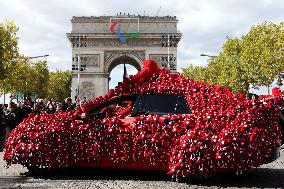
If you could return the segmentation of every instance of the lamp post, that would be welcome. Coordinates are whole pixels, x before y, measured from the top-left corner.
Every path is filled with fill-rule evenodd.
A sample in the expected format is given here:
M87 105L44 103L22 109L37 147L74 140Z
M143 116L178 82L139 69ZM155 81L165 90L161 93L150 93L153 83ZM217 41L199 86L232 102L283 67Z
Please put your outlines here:
M170 45L170 34L167 34L167 59L168 57L167 61L168 60L167 64L167 68L170 69L170 62L169 64L170 58L169 60L170 56L169 54L170 52L170 47L169 49Z
M78 55L77 53L78 61L78 66L77 64L78 68L78 77L77 80L78 78L77 83L78 81L77 90L77 98L79 98L80 92L80 50L81 38L81 34L79 34L78 42L79 44Z
M74 65L72 65L72 70L77 70L77 74L78 78L77 83L78 83L77 88L77 96L79 99L80 91L80 71L82 71L86 69L86 66L84 65L81 66L81 64L80 57L81 59L80 51L80 47L87 47L86 42L84 43L81 42L82 39L86 39L86 35L78 34L78 36L74 36L73 39L73 47L77 47L78 49L78 55L77 53L75 58L77 61L77 67L76 69L76 64ZM76 38L78 40L77 44L74 43L75 41Z
M164 39L167 41L162 41L162 47L167 47L167 55L166 57L162 56L162 60L163 62L165 58L166 60L166 65L162 64L163 67L167 67L170 70L175 70L175 67L174 62L176 61L176 57L174 57L174 54L170 54L170 47L177 47L178 39L178 35L175 33L162 33L162 39Z

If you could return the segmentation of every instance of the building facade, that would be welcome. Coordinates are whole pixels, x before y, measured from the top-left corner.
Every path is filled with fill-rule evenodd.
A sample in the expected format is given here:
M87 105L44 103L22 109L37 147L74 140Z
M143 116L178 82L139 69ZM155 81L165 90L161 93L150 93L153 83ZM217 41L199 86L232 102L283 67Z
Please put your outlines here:
M133 66L139 71L142 69L144 60L150 58L154 60L160 67L168 67L172 72L176 72L177 66L177 46L182 34L178 32L177 27L178 21L176 17L168 16L158 17L127 15L116 15L118 16L78 17L71 18L72 28L71 33L66 33L72 47L72 67L74 71L72 82L72 100L78 93L79 88L79 98L86 97L88 100L98 96L103 96L109 89L109 76L113 68L120 64L129 64Z

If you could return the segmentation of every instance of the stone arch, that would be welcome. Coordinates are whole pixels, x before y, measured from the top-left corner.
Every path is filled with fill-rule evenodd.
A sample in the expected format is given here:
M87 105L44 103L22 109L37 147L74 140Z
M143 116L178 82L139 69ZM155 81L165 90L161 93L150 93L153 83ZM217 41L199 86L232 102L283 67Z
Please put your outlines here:
M71 95L73 100L77 93L76 89L77 89L81 82L91 82L94 83L83 83L86 87L94 88L89 90L85 89L80 91L85 95L96 96L103 96L108 92L109 74L112 69L120 62L123 63L121 58L123 57L130 61L128 62L140 71L143 67L143 61L147 58L151 58L161 67L164 61L164 58L168 56L167 48L162 48L161 45L167 41L164 34L170 34L171 43L176 43L170 48L171 56L176 58L177 54L177 45L181 38L182 34L176 30L178 21L176 17L166 16L168 17L159 17L139 16L131 15L120 17L114 16L107 16L73 17L71 21L72 25L72 30L67 34L72 50L72 57L80 55L83 59L82 64L86 63L86 70L80 72L81 79L79 84L77 71L74 71L72 82L72 91ZM132 30L140 27L139 34L137 37L128 37L126 43L120 43L116 36L111 33L108 28L111 23L117 19L121 20L122 31ZM74 58L73 59L72 64L72 68L77 68L78 61ZM176 62L174 62L172 71L176 72ZM83 49L80 43L84 45Z
M110 74L110 73L114 67L115 68L117 65L125 63L125 64L129 64L133 66L139 71L141 71L143 67L143 59L134 53L130 52L124 52L123 51L113 54L105 60L105 64L104 71L105 73Z

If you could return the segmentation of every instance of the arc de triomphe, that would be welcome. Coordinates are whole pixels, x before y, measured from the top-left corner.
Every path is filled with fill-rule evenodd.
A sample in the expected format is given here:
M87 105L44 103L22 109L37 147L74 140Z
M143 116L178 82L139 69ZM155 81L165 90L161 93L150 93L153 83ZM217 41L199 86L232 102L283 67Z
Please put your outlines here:
M177 25L178 21L175 16L152 17L148 16L122 15L117 16L75 17L71 18L72 27L72 31L66 34L72 46L72 63L73 69L81 68L79 79L78 78L78 70L74 70L74 74L72 80L72 91L71 95L72 99L77 95L78 81L80 86L80 97L87 97L88 100L98 96L102 96L107 93L109 86L109 75L113 68L120 64L129 64L133 66L139 71L142 69L144 59L152 58L160 67L168 67L172 72L176 72L177 58L177 45L182 35L177 30Z

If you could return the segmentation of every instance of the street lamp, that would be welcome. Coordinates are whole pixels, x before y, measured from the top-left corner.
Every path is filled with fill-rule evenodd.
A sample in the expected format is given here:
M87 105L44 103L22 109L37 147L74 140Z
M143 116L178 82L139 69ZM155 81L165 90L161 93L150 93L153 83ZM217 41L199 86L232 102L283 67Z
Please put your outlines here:
M9 61L9 62L17 60L25 60L25 62L30 59L35 59L44 57L48 57L50 55L46 54L44 55L35 56L29 57L21 57L13 58L10 60Z
M48 57L50 55L47 54L45 55L36 56L32 57L27 57L23 59L34 59L44 57Z
M217 58L217 56L213 55L202 54L199 56L206 56L210 58Z

